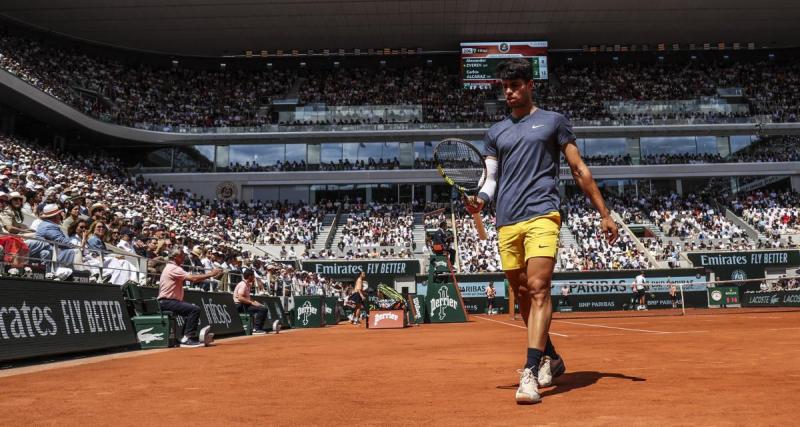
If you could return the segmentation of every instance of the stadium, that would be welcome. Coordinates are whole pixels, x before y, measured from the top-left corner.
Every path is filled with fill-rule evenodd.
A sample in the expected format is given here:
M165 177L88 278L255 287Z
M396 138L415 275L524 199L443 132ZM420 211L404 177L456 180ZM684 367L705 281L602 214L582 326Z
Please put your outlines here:
M604 2L350 1L243 2L178 0L174 2L0 1L0 387L7 391L0 404L3 425L173 425L177 423L292 425L792 425L796 406L790 396L800 392L800 65L799 5L788 2Z

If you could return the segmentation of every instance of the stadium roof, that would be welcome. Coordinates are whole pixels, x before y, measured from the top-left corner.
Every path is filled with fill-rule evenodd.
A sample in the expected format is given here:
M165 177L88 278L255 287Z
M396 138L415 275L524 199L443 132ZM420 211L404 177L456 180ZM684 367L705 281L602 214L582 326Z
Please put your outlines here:
M754 42L760 47L799 46L800 2L789 0L705 0L609 0L603 1L581 0L394 0L90 0L4 0L0 5L0 14L45 29L76 37L123 47L188 55L212 56L241 54L246 50L368 48L422 48L426 50L457 50L460 41L549 40L553 48L579 48L583 45L678 43Z

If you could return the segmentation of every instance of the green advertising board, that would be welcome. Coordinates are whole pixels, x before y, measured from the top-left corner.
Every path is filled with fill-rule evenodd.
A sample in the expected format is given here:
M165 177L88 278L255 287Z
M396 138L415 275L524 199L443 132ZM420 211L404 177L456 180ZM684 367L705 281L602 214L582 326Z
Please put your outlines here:
M292 326L296 328L313 328L325 326L324 304L324 297L320 296L295 296L294 300L293 317Z
M128 346L138 342L120 287L111 285L83 284L27 279L0 279L0 361L10 360Z
M426 305L425 296L417 294L413 296L408 297L409 303L411 306L411 311L412 315L411 322L415 324L419 324L426 323L426 310L427 306Z
M739 288L736 286L717 286L707 288L708 296L708 306L713 308L728 307L740 307L741 303L739 293Z
M466 322L467 318L465 308L454 283L434 283L428 285L426 300L426 307L431 323L445 323Z
M742 281L739 285L748 290L758 290L759 286L758 281L743 282L748 279L756 279L765 278L765 268L788 268L800 266L800 250L770 250L764 251L718 252L697 252L687 253L688 259L697 267L703 267L715 273L717 281Z
M325 297L324 299L325 325L335 325L339 323L340 319L340 312L339 307L340 303L338 298L334 297Z
M243 326L235 304L234 303L232 294L221 292L204 292L200 291L186 290L184 293L184 301L196 305L201 308L200 323L200 328L209 325L211 326L211 330L217 337L228 335L240 334L244 332ZM155 298L158 294L158 289L142 287L139 290L143 298ZM182 337L184 324L182 316L176 316L178 337Z
M284 310L280 298L268 296L258 296L254 295L250 298L261 303L266 307L268 311L266 320L264 324L265 330L270 331L272 330L272 326L275 320L279 320L281 325L281 329L286 329L290 328L290 324L288 315Z
M354 281L362 271L366 273L366 280L370 283L370 287L374 289L379 283L394 284L395 277L408 276L413 276L420 273L420 262L416 260L306 260L301 262L301 269L328 278L347 281Z

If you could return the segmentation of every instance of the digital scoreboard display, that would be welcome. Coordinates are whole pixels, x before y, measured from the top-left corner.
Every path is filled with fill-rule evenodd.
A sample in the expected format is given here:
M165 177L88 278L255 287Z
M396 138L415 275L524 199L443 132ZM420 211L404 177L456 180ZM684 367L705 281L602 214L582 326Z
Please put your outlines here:
M498 81L495 76L496 65L509 58L522 58L531 61L533 70L532 78L536 80L548 80L548 66L547 57L548 43L544 41L534 41L532 42L481 42L461 43L461 62L462 80L465 88L487 88Z

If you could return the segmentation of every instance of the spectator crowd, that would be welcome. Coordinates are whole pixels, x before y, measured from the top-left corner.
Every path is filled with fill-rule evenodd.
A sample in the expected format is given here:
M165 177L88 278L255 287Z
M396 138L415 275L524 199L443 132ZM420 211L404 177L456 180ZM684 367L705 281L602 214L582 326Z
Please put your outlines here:
M0 28L0 67L47 93L94 117L121 125L177 131L195 127L258 127L278 123L278 115L270 111L272 101L295 93L301 105L323 103L328 106L419 106L421 113L413 116L402 112L374 117L372 109L365 109L363 115L356 112L334 120L296 120L281 124L288 125L416 122L433 123L462 122L493 122L506 115L506 108L498 99L498 89L465 89L455 67L410 65L403 66L315 68L296 70L215 65L214 70L184 66L179 63L156 65L157 60L124 59L118 52L104 56L75 43L43 36L32 36ZM537 82L535 94L541 108L562 112L578 124L651 124L663 120L686 120L699 123L764 116L770 121L797 122L800 91L800 62L793 60L783 61L744 60L672 62L600 63L589 66L566 62L553 67L549 81ZM721 104L717 91L730 88L741 89L745 110L722 108L712 111L677 106L634 113L630 110L609 108L608 103L711 99ZM700 157L699 161L717 161Z

